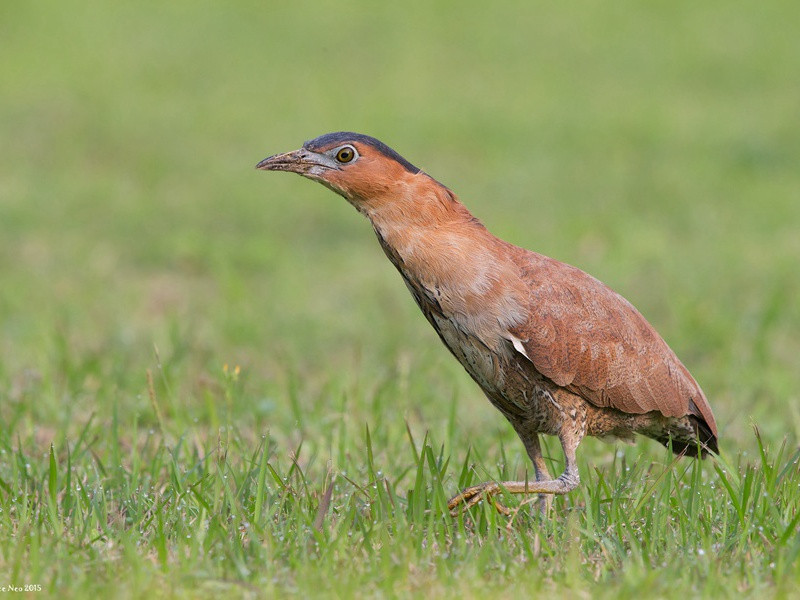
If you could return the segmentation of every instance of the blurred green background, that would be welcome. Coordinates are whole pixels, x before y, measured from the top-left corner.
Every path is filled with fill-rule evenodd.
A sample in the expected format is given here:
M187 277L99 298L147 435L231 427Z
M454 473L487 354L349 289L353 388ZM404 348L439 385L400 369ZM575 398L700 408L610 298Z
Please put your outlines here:
M381 427L404 429L403 418L435 431L446 418L454 395L462 408L453 440L461 452L480 435L514 436L436 339L358 214L327 190L292 176L264 174L252 168L260 159L328 131L351 130L376 136L447 185L500 237L584 268L628 297L666 338L704 387L719 420L723 450L753 448L752 422L774 440L800 432L800 282L800 43L797 2L504 3L460 2L123 2L29 0L0 7L0 395L0 411L10 436L42 445L68 438L93 413L107 423L113 406L123 420L151 420L145 382L146 369L169 369L169 414L177 429L214 411L206 396L226 364L241 366L247 391L229 415L238 426L308 436L324 431L340 389L398 379L403 385ZM371 421L369 407L342 417L357 431ZM299 404L287 402L287 387L300 389Z
M328 2L24 0L0 4L0 565L4 584L34 583L62 596L203 597L327 593L342 596L508 596L547 592L613 597L734 595L796 589L799 548L795 504L800 407L800 2L738 2ZM665 450L653 442L615 449L590 438L578 450L583 488L558 501L550 523L523 510L509 522L479 512L474 523L450 519L436 502L473 477L524 477L531 467L515 434L438 341L374 239L368 223L338 196L299 177L255 171L258 160L336 129L376 136L450 187L497 236L579 266L630 299L664 336L703 386L718 419L724 462L665 464ZM553 443L546 447L556 472L562 456ZM759 455L754 424L771 450Z

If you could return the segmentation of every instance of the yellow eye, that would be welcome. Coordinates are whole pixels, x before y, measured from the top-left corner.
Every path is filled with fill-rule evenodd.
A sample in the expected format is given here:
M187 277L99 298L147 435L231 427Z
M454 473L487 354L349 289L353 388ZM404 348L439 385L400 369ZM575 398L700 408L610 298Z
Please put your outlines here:
M336 156L336 160L342 163L347 163L353 160L355 156L355 152L353 148L347 146L342 148L337 152Z

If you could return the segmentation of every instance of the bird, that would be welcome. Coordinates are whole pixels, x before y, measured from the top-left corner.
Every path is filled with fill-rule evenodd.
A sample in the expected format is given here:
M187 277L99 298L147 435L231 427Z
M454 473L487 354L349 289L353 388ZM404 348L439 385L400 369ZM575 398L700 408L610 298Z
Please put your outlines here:
M637 435L653 438L679 455L703 458L718 453L718 429L709 403L695 379L655 329L630 302L597 279L578 268L496 238L460 201L455 193L373 136L344 131L325 134L304 143L299 149L267 157L255 166L259 170L292 172L319 183L345 198L355 209L369 220L382 250L400 274L422 312L444 344L518 434L534 467L535 481L489 481L463 489L449 500L448 508L454 516L487 499L502 513L511 514L496 496L501 492L537 495L542 512L549 510L554 495L568 494L580 484L576 450L585 435L632 442ZM564 453L564 470L557 478L550 475L542 451L540 435L557 436Z

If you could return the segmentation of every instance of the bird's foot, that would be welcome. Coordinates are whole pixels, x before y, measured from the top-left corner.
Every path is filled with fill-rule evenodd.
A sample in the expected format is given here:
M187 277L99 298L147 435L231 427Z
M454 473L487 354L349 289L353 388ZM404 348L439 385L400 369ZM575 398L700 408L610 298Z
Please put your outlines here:
M482 500L486 499L490 500L497 511L506 516L511 515L511 510L499 502L495 497L502 489L500 485L496 482L491 481L466 488L449 500L448 507L452 516L456 516L474 506Z
M559 478L554 480L538 481L512 481L496 482L492 481L469 487L450 499L448 506L452 516L456 516L461 512L472 507L485 498L490 499L494 507L501 513L507 516L511 514L510 510L498 502L494 497L501 491L513 494L544 494L548 495L557 494L565 494L575 489L579 482L576 468L570 466ZM552 501L546 499L539 504L547 509Z

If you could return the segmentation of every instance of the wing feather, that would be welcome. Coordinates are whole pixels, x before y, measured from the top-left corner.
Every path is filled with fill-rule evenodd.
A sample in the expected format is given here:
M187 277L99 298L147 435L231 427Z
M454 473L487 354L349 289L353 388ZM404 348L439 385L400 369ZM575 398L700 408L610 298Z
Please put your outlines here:
M523 278L529 290L530 308L528 321L509 332L509 339L516 340L514 347L530 360L538 371L558 385L567 388L597 406L614 408L623 412L639 414L656 410L669 417L678 417L692 414L704 422L716 437L717 429L709 404L698 384L666 343L631 303L596 279L576 268L539 254L526 252L527 258Z

